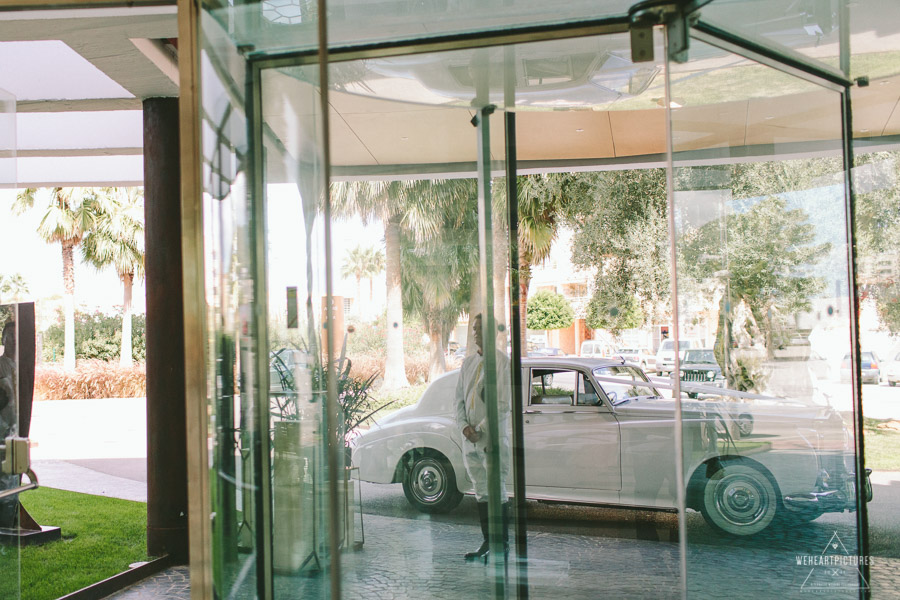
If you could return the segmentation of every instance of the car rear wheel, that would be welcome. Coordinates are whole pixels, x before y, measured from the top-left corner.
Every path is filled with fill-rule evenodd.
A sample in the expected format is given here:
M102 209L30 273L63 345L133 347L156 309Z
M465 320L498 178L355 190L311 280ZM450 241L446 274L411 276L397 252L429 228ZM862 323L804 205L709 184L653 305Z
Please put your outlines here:
M752 432L754 427L754 421L753 416L747 413L743 413L737 416L736 421L739 433L743 437L749 436Z
M703 483L701 512L707 523L718 532L733 536L741 537L759 534L767 528L775 521L780 503L776 487L770 476L752 463L739 460L730 460L720 462L720 468Z
M445 513L456 507L464 496L458 490L454 471L448 460L441 455L429 453L419 453L413 456L412 461L404 476L403 483L403 489L407 499L418 511L426 513Z

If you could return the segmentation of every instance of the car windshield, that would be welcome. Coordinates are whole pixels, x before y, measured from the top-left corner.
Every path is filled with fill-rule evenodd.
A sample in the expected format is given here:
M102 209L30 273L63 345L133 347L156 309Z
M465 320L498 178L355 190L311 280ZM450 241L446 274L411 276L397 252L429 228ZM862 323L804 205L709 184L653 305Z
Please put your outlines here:
M717 363L713 350L687 350L683 362L688 363L718 364Z
M609 399L614 406L638 398L649 398L660 397L659 391L653 388L641 370L627 365L613 365L594 368L592 373Z

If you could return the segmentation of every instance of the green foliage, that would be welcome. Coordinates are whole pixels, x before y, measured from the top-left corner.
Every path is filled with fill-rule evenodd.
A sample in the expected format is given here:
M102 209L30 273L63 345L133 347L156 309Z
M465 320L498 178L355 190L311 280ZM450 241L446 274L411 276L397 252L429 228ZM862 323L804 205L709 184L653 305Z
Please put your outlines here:
M21 582L22 600L53 600L128 570L131 563L148 560L146 553L146 504L137 502L71 492L41 487L22 496L22 502L38 522L61 527L62 540L39 546L22 546L21 551ZM15 572L18 553L6 546L0 554L0 598L16 598L19 579Z
M29 293L29 289L24 277L19 272L11 275L6 275L0 274L0 303L14 302L18 302L21 296Z
M549 291L540 291L529 298L527 312L527 328L536 330L559 329L569 327L574 321L574 310L568 302L562 295Z
M618 296L610 297L606 296L610 290L604 288L600 294L594 294L588 304L586 319L586 325L592 329L605 329L617 335L623 329L639 328L645 323L645 317L640 305L634 296Z
M121 347L122 321L121 314L108 314L98 311L91 312L75 311L75 336L76 358L81 359L96 359L110 361L119 357ZM62 309L59 309L56 323L47 328L43 334L43 358L47 363L62 359L64 347L64 318ZM135 314L132 318L132 333L133 339L132 356L135 361L142 362L146 359L145 329L146 321L144 314Z
M664 169L644 169L572 174L567 184L566 196L569 200L563 207L567 224L574 230L572 260L574 265L594 271L593 294L589 306L594 322L604 321L613 327L640 326L646 321L666 318L669 298L669 264L666 179ZM613 306L617 308L617 318L610 319Z
M879 318L882 324L891 334L900 335L900 284L896 283L872 286L871 295L874 297Z
M420 319L428 333L440 333L439 345L443 346L443 335L449 332L458 321L459 317L468 307L473 279L477 276L478 253L475 180L463 180L469 183L469 196L460 195L460 200L469 206L469 210L462 211L458 218L448 214L436 236L427 240L418 239L414 231L401 230L401 284L404 312ZM453 183L458 189L462 185L457 181Z

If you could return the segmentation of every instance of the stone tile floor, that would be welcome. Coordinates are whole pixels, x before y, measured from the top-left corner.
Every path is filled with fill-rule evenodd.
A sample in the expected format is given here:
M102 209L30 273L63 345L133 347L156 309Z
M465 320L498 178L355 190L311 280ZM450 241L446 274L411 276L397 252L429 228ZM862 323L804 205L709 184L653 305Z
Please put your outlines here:
M190 596L189 566L176 566L169 568L125 589L106 597L110 600L189 600Z
M462 555L480 540L478 527L456 523L366 515L366 543L361 550L341 553L343 598L390 599L468 599L489 597L498 580L507 582L507 597L515 598L515 583L520 572L515 561L490 565L463 562ZM681 597L679 544L670 542L536 531L529 533L528 584L530 598L558 598L592 600L598 597L672 599ZM797 555L820 555L819 539L791 538L758 543L696 544L687 549L688 596L692 598L722 598L730 600L745 598L858 598L857 579L853 566L839 572L797 564ZM187 567L174 567L110 597L116 600L189 600L190 592ZM306 568L275 576L275 598L328 598L329 573ZM873 558L870 578L872 598L900 598L900 559ZM255 584L250 576L241 578L241 573L252 573L253 555L242 554L232 570L232 587L223 595L235 599L253 598ZM294 547L299 565L309 548Z

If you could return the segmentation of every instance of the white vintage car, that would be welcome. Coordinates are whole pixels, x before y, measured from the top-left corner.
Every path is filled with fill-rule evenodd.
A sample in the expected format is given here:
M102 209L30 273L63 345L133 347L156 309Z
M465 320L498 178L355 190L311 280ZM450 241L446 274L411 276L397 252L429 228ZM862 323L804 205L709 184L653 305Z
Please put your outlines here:
M650 381L639 367L613 359L559 358L523 360L523 417L527 498L545 501L675 510L676 504L675 403L663 381ZM714 529L735 536L756 535L778 521L809 522L826 512L855 511L855 481L850 437L840 416L832 409L770 398L742 399L738 402L683 399L682 419L687 508L699 510ZM458 374L456 370L433 381L418 403L385 417L355 441L352 458L362 480L384 484L401 483L409 503L424 512L444 512L453 509L472 488L462 462L460 429L455 421L454 398ZM738 417L752 420L752 435L741 436ZM709 388L712 393L723 394L719 388Z

